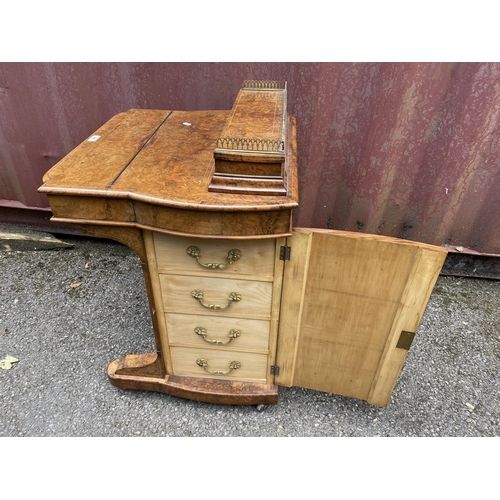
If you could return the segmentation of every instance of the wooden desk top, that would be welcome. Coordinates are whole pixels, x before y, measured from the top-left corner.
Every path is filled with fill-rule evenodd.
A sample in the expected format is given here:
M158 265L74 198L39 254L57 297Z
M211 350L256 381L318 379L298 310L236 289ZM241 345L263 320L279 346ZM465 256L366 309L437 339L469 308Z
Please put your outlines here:
M87 139L45 174L40 192L48 194L52 202L56 196L84 197L132 200L160 206L191 210L243 212L290 210L298 205L297 155L295 118L288 116L287 167L287 192L285 196L270 196L251 194L215 193L208 190L214 171L214 151L231 111L177 111L133 109L115 116L92 135L101 137L94 141ZM53 207L55 217L64 218L69 214L62 213L56 214L57 206Z
M298 205L297 152L295 118L287 117L288 136L285 147L286 194L276 195L209 191L215 168L214 150L232 111L178 111L133 109L115 116L46 173L39 191L48 195L55 221L82 224L129 226L187 236L245 238L280 237L291 233L291 210Z

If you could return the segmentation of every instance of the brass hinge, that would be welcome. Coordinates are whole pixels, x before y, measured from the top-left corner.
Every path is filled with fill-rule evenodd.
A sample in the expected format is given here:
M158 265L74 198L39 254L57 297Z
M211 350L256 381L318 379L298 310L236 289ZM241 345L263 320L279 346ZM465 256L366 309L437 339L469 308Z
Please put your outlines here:
M415 333L414 332L402 331L399 338L398 342L396 346L398 348L409 350L415 335Z
M280 369L280 367L275 365L272 365L271 368L271 374L274 375L279 375Z
M291 247L287 246L281 246L280 249L280 260L290 260Z

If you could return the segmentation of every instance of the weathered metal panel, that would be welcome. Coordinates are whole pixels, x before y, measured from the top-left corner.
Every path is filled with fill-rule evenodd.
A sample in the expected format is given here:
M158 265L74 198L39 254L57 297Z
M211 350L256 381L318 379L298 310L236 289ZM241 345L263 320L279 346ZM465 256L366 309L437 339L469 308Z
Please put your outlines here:
M500 126L498 119L500 108L500 64L413 64L361 64L328 66L318 82L317 92L327 98L311 117L309 137L302 137L302 165L306 164L306 176L301 199L315 199L314 206L308 205L299 215L299 224L315 226L327 225L336 228L397 236L432 243L461 245L489 253L500 253L500 178L499 174Z
M297 117L300 178L300 206L294 216L295 224L304 227L326 227L396 236L439 245L461 245L482 253L500 254L500 63L0 63L0 195L1 205L47 208L48 202L36 192L44 172L113 115L132 108L177 109L229 109L244 79L275 79L288 81L288 110Z

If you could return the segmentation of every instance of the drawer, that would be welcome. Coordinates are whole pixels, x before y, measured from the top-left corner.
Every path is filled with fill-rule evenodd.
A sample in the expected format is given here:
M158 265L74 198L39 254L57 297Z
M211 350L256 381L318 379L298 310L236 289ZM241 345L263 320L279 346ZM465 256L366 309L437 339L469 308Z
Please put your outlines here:
M232 279L212 278L194 276L160 275L160 282L164 307L164 311L168 313L177 313L244 318L270 320L271 304L273 283ZM241 294L241 301L229 301L231 293ZM201 291L203 295L202 299L193 298L192 293L195 289ZM220 309L204 307L201 303L208 305L226 307L225 309Z
M154 233L154 240L158 270L159 273L171 274L231 277L261 281L272 281L274 272L275 248L275 240L271 239L257 240L230 240L208 239L177 237L158 233ZM232 250L238 250L242 255L224 268L208 268L201 265L216 264L226 265L228 261L228 253ZM201 264L197 262L196 258L189 255L186 250L191 247L196 247L199 252L198 258Z
M166 315L167 330L170 345L189 345L204 348L216 348L226 350L243 350L258 351L264 354L268 353L270 326L269 321L234 318L226 318L211 316L188 315L171 313ZM204 329L205 337L209 340L213 340L227 343L223 346L213 343L209 343L199 334L194 331L200 327ZM230 333L233 329L240 333L231 337Z
M177 347L171 347L171 353L173 369L173 374L179 376L189 376L207 378L265 382L266 380L268 358L266 354L261 354L233 351L227 351L201 348ZM230 370L230 366L232 362L239 362L239 368ZM203 359L207 362L206 369L199 365L197 361ZM224 374L212 374L205 370L214 371L229 372Z

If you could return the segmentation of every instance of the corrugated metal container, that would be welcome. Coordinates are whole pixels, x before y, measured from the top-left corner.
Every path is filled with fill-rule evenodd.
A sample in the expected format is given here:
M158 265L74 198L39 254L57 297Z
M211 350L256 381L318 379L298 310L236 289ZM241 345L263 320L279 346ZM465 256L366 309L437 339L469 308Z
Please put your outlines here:
M343 229L395 236L441 245L459 245L484 254L500 254L500 63L0 63L0 206L48 209L47 199L37 193L43 174L53 165L113 115L131 108L178 109L230 109L244 79L274 79L288 81L288 110L297 117L300 179L300 206L295 215L297 226Z

